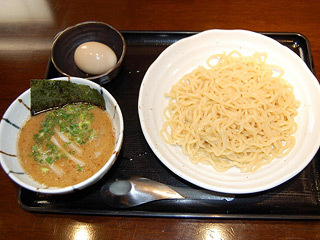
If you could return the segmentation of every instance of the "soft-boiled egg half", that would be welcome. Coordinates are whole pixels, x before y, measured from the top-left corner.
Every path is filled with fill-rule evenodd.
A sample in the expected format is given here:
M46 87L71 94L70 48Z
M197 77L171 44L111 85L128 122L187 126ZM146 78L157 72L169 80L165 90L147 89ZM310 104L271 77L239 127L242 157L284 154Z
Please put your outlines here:
M93 75L99 75L105 73L110 69L117 63L117 59L116 55L112 49L108 46L102 43L93 41L89 41L81 44L77 48L74 55L74 59L75 63L79 69L86 73Z

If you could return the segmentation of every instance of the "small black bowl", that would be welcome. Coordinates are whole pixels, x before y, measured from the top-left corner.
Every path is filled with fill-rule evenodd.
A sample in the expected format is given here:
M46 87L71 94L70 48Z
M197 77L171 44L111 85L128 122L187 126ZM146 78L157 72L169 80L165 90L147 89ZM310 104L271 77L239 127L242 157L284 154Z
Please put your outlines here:
M68 76L84 78L95 82L102 85L110 81L117 76L121 68L126 52L126 43L121 33L113 27L103 22L90 21L77 24L66 29L59 33L55 38L51 48L51 60L56 69L63 75ZM110 47L115 53L117 57L117 63L113 68L100 75L90 75L80 70L76 65L74 59L74 54L77 47L83 43L89 41L93 41L100 42Z

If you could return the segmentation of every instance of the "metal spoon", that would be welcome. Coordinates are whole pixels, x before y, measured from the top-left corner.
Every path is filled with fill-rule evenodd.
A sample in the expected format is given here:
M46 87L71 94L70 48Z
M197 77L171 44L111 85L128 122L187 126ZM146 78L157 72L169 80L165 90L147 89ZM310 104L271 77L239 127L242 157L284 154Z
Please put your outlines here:
M153 201L167 199L185 199L204 200L202 199L211 200L223 200L230 201L234 200L234 195L217 193L208 191L170 186L151 180L147 178L139 177L131 177L131 178L111 180L104 185L101 189L101 194L107 204L112 207L117 208L127 208L136 206L147 203Z

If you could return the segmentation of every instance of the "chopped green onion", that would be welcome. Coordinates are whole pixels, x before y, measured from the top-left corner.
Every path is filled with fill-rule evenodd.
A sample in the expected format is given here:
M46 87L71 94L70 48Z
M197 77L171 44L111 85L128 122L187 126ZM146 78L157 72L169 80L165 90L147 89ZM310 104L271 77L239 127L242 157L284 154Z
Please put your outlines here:
M79 165L77 165L77 171L82 172L83 170L83 168Z
M40 168L43 173L47 173L49 170L49 169L44 167L40 167Z
M64 135L70 140L63 145L66 147L70 144L74 143L80 145L82 145L93 139L96 135L95 131L92 129L91 124L94 118L93 114L89 112L93 107L92 105L84 104L75 104L73 105L68 105L62 108L50 111L46 116L45 120L41 124L41 128L38 133L33 136L35 143L32 147L32 152L29 156L33 157L35 161L39 162L41 165L46 164L52 164L60 159L67 158L66 154L59 150L57 146L52 143L51 139L54 134L55 128L64 133ZM70 154L75 154L75 151L70 151Z

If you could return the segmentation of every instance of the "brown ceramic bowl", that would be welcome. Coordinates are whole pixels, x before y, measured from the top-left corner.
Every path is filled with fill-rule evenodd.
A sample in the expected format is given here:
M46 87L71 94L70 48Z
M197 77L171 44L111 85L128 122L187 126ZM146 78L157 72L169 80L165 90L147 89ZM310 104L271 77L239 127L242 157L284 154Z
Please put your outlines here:
M51 60L56 69L64 76L68 76L84 78L95 82L101 85L107 83L117 76L121 68L126 52L126 43L121 33L113 27L103 22L90 21L77 24L68 28L57 34L52 45L51 52ZM90 75L80 70L76 65L74 59L74 54L77 47L83 43L89 41L95 41L100 42L110 47L115 53L117 57L117 63L113 68L100 75Z

